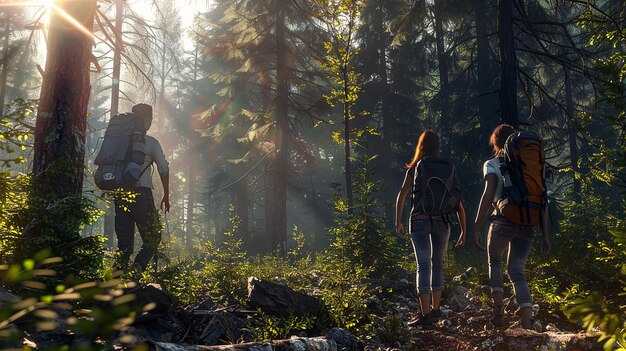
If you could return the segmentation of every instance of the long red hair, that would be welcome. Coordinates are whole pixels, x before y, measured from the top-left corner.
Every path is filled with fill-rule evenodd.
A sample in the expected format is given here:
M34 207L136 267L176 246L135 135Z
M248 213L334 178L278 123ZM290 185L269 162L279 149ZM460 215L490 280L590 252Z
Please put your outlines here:
M415 166L421 159L427 156L435 157L439 156L440 149L439 137L436 133L431 130L425 130L420 136L417 144L414 156L411 162L406 165L407 168L411 168Z
M507 124L499 124L494 130L491 136L489 141L489 145L492 146L494 156L498 156L504 147L505 143L509 136L515 133L515 129L511 126Z

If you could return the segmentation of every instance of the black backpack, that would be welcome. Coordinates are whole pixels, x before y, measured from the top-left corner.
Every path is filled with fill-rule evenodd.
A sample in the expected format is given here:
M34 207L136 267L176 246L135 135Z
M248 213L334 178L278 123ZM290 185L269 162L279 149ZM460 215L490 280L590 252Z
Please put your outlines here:
M95 183L98 188L102 190L112 190L121 188L126 189L134 187L145 171L147 167L142 168L146 156L145 137L145 127L143 119L135 114L131 113L114 115L110 120L105 133L103 141L94 163L98 166L94 177Z
M413 207L417 213L430 215L431 216L435 215L445 217L456 210L460 201L460 191L454 187L456 174L456 170L452 163L446 160L428 157L419 161L415 167L412 200ZM418 174L419 176L419 185L418 182Z

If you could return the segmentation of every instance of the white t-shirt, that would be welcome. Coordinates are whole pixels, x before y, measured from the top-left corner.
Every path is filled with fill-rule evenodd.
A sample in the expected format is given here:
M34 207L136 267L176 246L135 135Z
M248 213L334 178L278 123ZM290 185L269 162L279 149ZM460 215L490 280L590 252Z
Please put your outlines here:
M157 166L159 175L162 177L169 175L169 165L165 158L164 153L160 144L156 139L146 134L145 138L146 156L143 165L140 167L145 170L138 182L137 181L136 187L153 188L152 178L153 168L151 164L153 161Z
M494 173L497 177L497 186L494 198L494 203L501 199L503 195L503 178L500 170L500 166L501 162L497 156L486 161L483 166L483 175L485 179L488 174Z

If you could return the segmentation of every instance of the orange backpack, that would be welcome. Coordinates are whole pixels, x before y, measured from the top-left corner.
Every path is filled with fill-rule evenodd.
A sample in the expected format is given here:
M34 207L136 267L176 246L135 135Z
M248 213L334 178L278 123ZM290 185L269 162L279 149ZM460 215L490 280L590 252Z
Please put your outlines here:
M526 131L512 134L507 140L504 147L504 154L500 168L504 182L503 197L497 203L498 212L505 216L507 220L515 224L533 226L542 223L542 213L547 203L547 194L545 182L545 160L541 137L533 132Z

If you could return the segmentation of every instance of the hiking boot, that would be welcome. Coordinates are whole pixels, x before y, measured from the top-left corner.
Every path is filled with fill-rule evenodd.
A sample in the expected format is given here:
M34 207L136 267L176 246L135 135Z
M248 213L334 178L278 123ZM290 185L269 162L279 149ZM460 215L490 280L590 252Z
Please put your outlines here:
M493 310L493 317L492 315L491 321L492 325L497 328L501 328L505 326L504 319L504 306L498 305L494 305Z
M433 323L437 323L442 316L442 313L440 309L433 309L429 314Z
M534 319L524 318L522 316L521 321L521 326L523 329L532 330L539 332L541 332L541 325L538 321Z
M408 326L410 327L419 326L424 329L427 329L434 328L434 324L429 312L429 314L423 315L418 318L408 322Z

